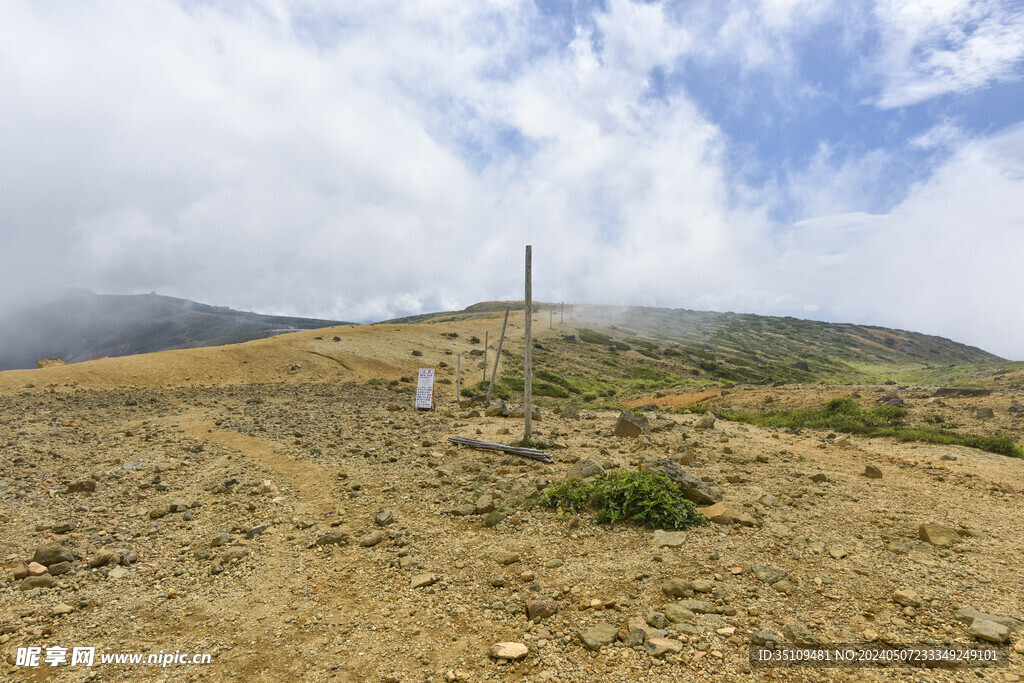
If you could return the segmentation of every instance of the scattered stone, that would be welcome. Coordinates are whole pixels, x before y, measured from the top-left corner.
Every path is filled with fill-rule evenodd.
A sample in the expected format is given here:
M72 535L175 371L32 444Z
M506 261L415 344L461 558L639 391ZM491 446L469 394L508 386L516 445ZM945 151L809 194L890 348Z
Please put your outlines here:
M911 607L916 608L921 606L922 602L917 593L912 590L897 590L893 593L892 600L896 603L905 607Z
M108 573L108 577L115 580L120 579L129 574L129 570L123 567L116 567Z
M1024 621L1009 617L1003 617L971 609L961 609L956 611L955 616L957 620L968 625L977 620L982 620L994 622L1003 625L1013 632L1024 632Z
M496 526L506 519L506 514L495 511L494 512L490 512L484 515L482 519L484 527L489 528Z
M667 619L674 623L687 622L692 621L696 618L696 614L692 611L684 607L678 603L671 603L666 606L664 614Z
M984 397L991 395L991 390L987 389L971 387L943 387L936 390L932 395L934 397Z
M673 548L682 546L686 541L686 532L674 531L655 530L653 536L653 543L655 547L666 547Z
M707 412L698 419L694 426L697 429L704 430L713 428L716 421L716 417L712 412Z
M834 446L842 448L846 448L852 445L851 439L848 435L844 435L833 439L832 444Z
M334 531L323 534L316 540L315 545L319 546L336 545L343 545L348 543L349 538L348 534L342 531Z
M829 481L828 477L823 473L819 472L809 477L810 480L816 483L819 483Z
M978 407L975 413L975 418L985 420L994 418L995 415L993 409L990 407Z
M258 525L247 530L245 536L248 539L252 539L259 535L260 535L271 526L267 523L263 523Z
M656 612L647 613L645 620L648 625L657 629L666 629L668 621L666 616L664 613Z
M873 479L878 479L882 478L882 471L876 465L867 464L864 471L863 476Z
M58 603L51 609L51 614L55 616L62 616L70 614L76 611L74 607L65 603Z
M683 496L689 500L699 505L712 505L722 500L722 495L712 490L708 484L690 474L677 464L665 458L654 458L646 462L643 467L646 471L657 474L662 474L678 485Z
M495 504L491 495L486 494L478 498L475 504L474 513L478 515L486 514L495 510Z
M518 553L505 553L497 557L497 562L502 565L509 565L520 561L520 557Z
M529 650L524 644L513 642L504 642L492 645L489 651L490 656L496 659L500 659L514 661L525 658L528 654Z
M187 511L190 507L188 503L182 500L178 499L179 500L174 500L169 503L168 508L171 513L183 513Z
M674 578L666 581L662 584L662 590L665 595L670 597L685 598L694 596L693 584L688 580L679 578Z
M751 643L755 645L773 647L777 647L781 645L783 640L782 637L772 632L763 630L756 630L751 635Z
M210 542L210 547L217 547L229 545L232 543L232 538L227 532L223 532L212 538Z
M377 545L385 539L385 535L383 531L377 530L368 534L359 540L359 545L362 547L372 547Z
M275 494L278 490L276 484L270 479L265 480L253 490L255 494Z
M701 600L687 599L679 601L674 604L680 607L696 614L706 614L715 612L715 606L711 603ZM666 609L666 616L667 614L667 607Z
M608 623L600 623L578 632L580 639L587 648L593 651L598 651L603 647L610 645L615 641L618 635L618 628Z
M1024 405L1018 403L1014 403L1009 406L1008 411L1010 414L1019 415L1024 414Z
M536 618L547 618L557 613L559 608L558 603L554 600L546 596L542 596L534 600L527 602L526 609L528 618L532 620Z
M84 481L75 482L69 484L67 490L68 493L96 492L97 482L94 480L86 480Z
M27 571L27 576L40 576L47 573L47 567L40 563L32 561L28 564Z
M715 587L715 582L705 579L694 579L691 583L695 593L709 593L713 591Z
M19 589L23 591L31 590L37 588L51 588L56 584L56 579L48 573L40 576L30 576L22 580L19 585Z
M996 622L983 619L974 619L969 626L968 632L971 636L994 643L1005 643L1009 638L1010 630L1005 626Z
M783 631L784 636L790 641L798 645L817 645L817 640L811 632L804 626L798 623L794 623L785 625Z
M73 568L71 562L61 562L50 565L48 569L48 573L54 576L57 576L71 572Z
M38 548L33 555L32 561L48 567L48 566L62 562L73 562L75 558L73 553L69 550L59 545L52 545Z
M946 547L955 544L961 540L960 535L953 529L942 525L927 523L919 525L919 538L937 547Z
M500 401L491 405L486 409L485 414L488 417L509 417L509 411L507 405L504 401Z
M631 438L635 438L640 436L649 431L649 425L647 419L642 416L635 416L631 412L623 410L620 414L615 425L614 430L615 436Z
M604 467L597 461L591 458L587 458L576 463L567 471L565 479L585 479L603 474L605 471Z
M758 567L753 567L757 579L768 585L772 585L788 578L788 573L784 570L771 567Z
M647 633L642 629L637 628L629 630L623 639L623 643L625 646L630 648L643 645L647 638Z
M728 501L722 501L710 506L699 509L702 514L713 523L725 525L737 524L752 527L757 525L757 521L746 511L744 507L736 503Z
M650 638L643 643L643 647L651 657L660 658L670 653L676 654L682 651L683 645L679 640L664 638Z
M412 577L410 583L410 587L415 589L416 588L428 587L436 583L440 579L435 573L422 573Z

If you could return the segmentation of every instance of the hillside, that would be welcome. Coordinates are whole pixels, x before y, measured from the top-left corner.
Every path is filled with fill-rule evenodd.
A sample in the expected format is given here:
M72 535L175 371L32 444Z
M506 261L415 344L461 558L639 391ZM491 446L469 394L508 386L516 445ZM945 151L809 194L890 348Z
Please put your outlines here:
M335 321L264 315L203 304L187 300L153 294L143 295L97 295L84 290L73 297L29 308L0 318L0 371L35 367L37 359L55 357L67 363L167 350L231 344L298 330L318 328L346 323Z
M1024 460L969 447L862 437L839 438L825 428L792 428L717 419L699 411L819 408L841 396L868 411L898 392L907 421L989 436L1024 437L1024 391L1002 386L987 396L934 398L927 387L807 385L667 386L632 399L648 424L637 436L617 436L618 410L570 410L584 395L546 396L533 432L554 456L551 464L453 446L447 437L464 436L507 443L521 438L523 423L454 400L459 355L464 381L483 374L482 340L489 331L488 361L494 361L501 315L479 311L448 322L346 326L304 331L227 346L169 351L0 373L0 531L5 547L0 582L0 680L112 679L310 681L764 681L1014 680L1024 669L1023 575L1016 569ZM591 512L546 508L542 496L585 472L633 474L659 467L721 504L697 503L709 522L667 534L632 523L603 524ZM1003 668L916 670L883 665L797 671L751 664L751 645L811 641L879 648L891 643L993 649ZM637 352L641 332L586 322L634 346L614 351L604 343L562 339L577 327L546 328L546 310L535 317L537 355L548 367L571 366L619 391L594 403L627 402L619 373L662 363ZM96 647L95 668L18 666L19 647ZM210 662L160 669L99 661L105 653L210 655ZM416 411L413 379L417 367L437 368L437 411ZM510 378L523 351L523 316L512 314L500 371Z
M535 329L549 337L534 354L541 381L540 394L563 398L574 394L588 404L596 399L664 388L713 384L818 382L850 384L894 382L937 385L1017 380L1024 363L1007 361L983 350L940 337L880 327L741 314L638 307L538 304ZM415 321L439 323L476 319L505 309L522 310L522 302L482 302L462 311L416 316ZM511 393L521 389L521 362L510 351L504 383Z

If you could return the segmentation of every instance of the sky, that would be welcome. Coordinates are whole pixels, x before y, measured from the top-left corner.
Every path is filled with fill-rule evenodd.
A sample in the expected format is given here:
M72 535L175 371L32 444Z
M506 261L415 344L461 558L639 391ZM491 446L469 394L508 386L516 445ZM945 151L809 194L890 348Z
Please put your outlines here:
M532 246L535 300L676 307L873 324L941 335L1013 359L1024 360L1024 0L773 0L660 2L564 0L137 0L0 0L0 310L53 287L75 286L103 293L158 293L259 312L366 322L523 296L524 244Z

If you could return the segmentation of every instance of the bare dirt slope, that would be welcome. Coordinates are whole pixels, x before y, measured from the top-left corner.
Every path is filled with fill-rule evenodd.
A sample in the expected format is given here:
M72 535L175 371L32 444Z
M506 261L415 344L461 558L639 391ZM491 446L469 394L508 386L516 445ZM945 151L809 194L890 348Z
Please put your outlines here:
M0 374L0 534L4 564L0 592L0 678L7 680L321 680L325 681L568 680L1017 680L1024 672L1024 634L1014 629L997 649L1006 666L974 670L832 668L795 670L751 668L749 643L771 638L839 643L978 643L958 609L980 610L1011 625L1024 616L1024 575L1019 571L1024 462L967 448L857 439L842 447L813 432L785 433L722 421L699 429L697 415L650 413L651 433L638 439L614 437L615 412L565 416L545 409L535 432L561 445L553 465L450 446L448 435L509 442L521 434L521 420L485 416L453 403L454 385L439 384L442 401L435 412L415 412L407 378L419 367L440 366L439 378L452 380L458 352L466 374L482 372L469 337L491 331L491 360L501 319L496 318L447 324L339 327L226 347L156 354ZM736 504L737 521L694 528L660 548L651 531L627 525L608 526L523 503L588 458L611 470L631 470L654 458L671 458ZM16 650L28 646L96 647L98 653L210 653L210 665L114 665L17 667ZM783 387L708 391L703 400L817 406L851 388ZM1001 429L1021 433L1021 420L1007 411L1021 396L1008 391L988 397ZM918 538L923 522L954 529L956 542L943 548ZM492 644L520 642L528 654L512 664L488 655ZM531 622L524 610L543 596L553 599L557 613ZM628 631L641 625L667 645L630 647ZM987 399L947 399L941 409L956 417ZM42 578L20 579L33 556L50 566ZM613 641L600 648L590 628L610 624ZM482 513L493 505L506 516L489 528ZM667 595L664 584L675 577L689 598ZM521 314L507 343L522 350ZM877 466L882 478L864 477L866 465Z

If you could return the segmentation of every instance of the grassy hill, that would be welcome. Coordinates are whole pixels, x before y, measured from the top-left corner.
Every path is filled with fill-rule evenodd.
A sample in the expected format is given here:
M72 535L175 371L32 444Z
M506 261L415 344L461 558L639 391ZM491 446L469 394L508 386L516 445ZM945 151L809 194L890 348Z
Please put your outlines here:
M656 308L577 305L563 309L557 304L536 304L535 324L535 394L557 398L579 397L585 404L633 393L692 385L797 383L878 384L888 381L922 385L990 383L1024 368L1024 363L1008 361L988 352L941 337L881 327L802 320L794 318ZM462 311L423 315L391 322L422 322L447 323L489 315L509 308L522 311L522 302L482 302ZM499 393L515 394L522 386L521 349L506 348Z

